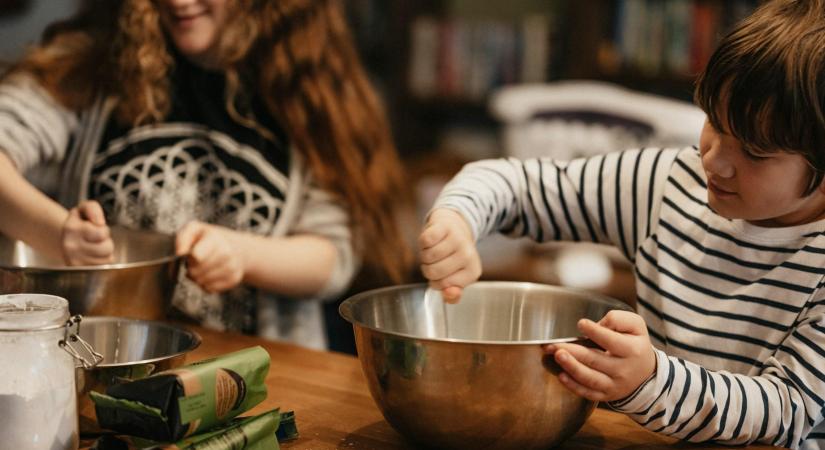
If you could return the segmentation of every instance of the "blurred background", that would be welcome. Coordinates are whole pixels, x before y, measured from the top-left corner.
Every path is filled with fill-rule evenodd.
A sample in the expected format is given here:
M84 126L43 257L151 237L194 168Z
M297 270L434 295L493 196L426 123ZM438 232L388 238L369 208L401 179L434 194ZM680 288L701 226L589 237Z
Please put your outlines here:
M409 203L405 217L401 217L413 244L422 220L444 183L466 163L480 158L546 156L565 159L642 146L696 145L704 114L691 104L694 77L702 69L720 36L758 4L758 0L342 0L363 61L388 110L397 144L409 178L409 193L398 197ZM567 285L601 292L634 303L633 274L626 262L612 249L592 245L536 244L496 237L480 243L485 279L518 280ZM71 15L79 0L0 0L0 63L6 64L17 59L51 21ZM351 327L337 316L337 303L328 304L327 317L331 349L354 353ZM352 287L350 294L389 283L367 267ZM417 272L409 275L414 282L421 279Z

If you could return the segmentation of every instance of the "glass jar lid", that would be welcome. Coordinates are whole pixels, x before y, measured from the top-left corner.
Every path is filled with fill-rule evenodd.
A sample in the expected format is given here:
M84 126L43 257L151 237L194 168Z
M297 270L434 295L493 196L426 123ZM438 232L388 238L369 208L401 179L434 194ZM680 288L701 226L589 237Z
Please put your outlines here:
M66 299L57 296L44 294L25 294L18 294L0 295L0 331L11 331L38 330L63 327L69 317L68 303Z

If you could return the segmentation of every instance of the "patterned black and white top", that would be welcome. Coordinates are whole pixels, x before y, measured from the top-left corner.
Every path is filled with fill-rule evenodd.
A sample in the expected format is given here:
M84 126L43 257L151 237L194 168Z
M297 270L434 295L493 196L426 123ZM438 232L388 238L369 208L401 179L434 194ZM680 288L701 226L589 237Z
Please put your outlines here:
M688 441L715 441L733 444L760 442L793 448L825 449L825 429L822 425L825 402L825 293L822 288L825 271L825 221L785 228L764 228L718 216L707 204L706 180L696 148L634 150L566 162L549 159L517 160L488 160L469 164L444 189L435 206L456 209L467 219L478 239L495 232L538 240L590 241L615 245L635 265L638 311L646 321L657 356L657 372L629 398L610 404L647 428Z
M203 70L179 57L171 79L172 105L170 113L162 124L135 128L120 126L114 118L109 119L92 166L87 197L98 200L106 213L108 222L135 228L174 233L189 221L197 220L260 235L270 235L281 212L288 187L289 150L283 132L272 120L266 121L266 127L279 140L272 142L253 129L242 126L231 118L225 107L223 74ZM257 332L257 301L253 290L243 286L222 294L208 294L183 275L174 293L173 305L204 322L217 327L250 333ZM260 103L255 101L253 109L257 118L270 118Z
M314 347L326 346L321 306L317 300L334 298L347 288L360 262L353 251L348 212L335 196L314 184L302 157L289 146L283 133L257 100L251 103L257 121L275 136L273 140L232 120L224 105L224 80L222 74L205 71L180 60L172 79L172 111L163 123L133 128L119 126L111 115L116 100L102 98L91 109L75 112L63 108L29 76L15 76L0 85L0 151L4 151L22 172L47 163L59 163L62 174L57 191L61 202L68 208L87 198L100 201L110 223L171 233L193 219L260 235L275 236L309 233L330 238L338 251L334 273L315 299L287 299L243 285L223 294L207 294L182 274L172 302L183 313L212 328L236 330Z

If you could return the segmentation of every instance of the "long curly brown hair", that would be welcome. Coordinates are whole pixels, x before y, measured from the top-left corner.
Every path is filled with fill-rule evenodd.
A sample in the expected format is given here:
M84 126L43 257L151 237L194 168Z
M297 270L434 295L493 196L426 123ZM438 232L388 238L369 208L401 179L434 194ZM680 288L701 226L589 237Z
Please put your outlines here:
M371 251L364 252L365 262L383 269L393 282L403 281L412 262L411 252L399 228L397 212L403 190L402 172L383 108L368 80L337 0L229 0L230 21L223 30L218 45L227 81L226 107L236 121L264 132L248 107L252 95L261 96L271 116L278 120L320 184L341 197L349 207L360 250L365 250L367 236ZM173 68L172 44L165 35L154 0L86 0L75 17L48 27L39 45L12 69L32 73L61 103L77 111L91 105L100 93L118 98L115 116L123 124L137 125L161 122L170 110L169 76Z

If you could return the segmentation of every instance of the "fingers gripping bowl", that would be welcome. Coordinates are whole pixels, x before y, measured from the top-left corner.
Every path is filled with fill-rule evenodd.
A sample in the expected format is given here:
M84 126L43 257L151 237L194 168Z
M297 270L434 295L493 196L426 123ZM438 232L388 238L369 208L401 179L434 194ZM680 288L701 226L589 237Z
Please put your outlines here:
M114 244L114 263L94 266L70 266L40 254L24 243L0 235L0 294L31 292L56 295L68 299L70 314L102 315L148 319L160 319L164 317L177 279L181 258L175 255L175 236L146 231L133 230L112 226L111 233Z
M424 445L454 449L474 448L495 449L545 449L557 444L577 431L595 407L595 403L570 392L557 379L557 372L544 357L540 345L578 337L577 321L583 317L598 321L611 309L631 310L629 306L617 300L585 292L558 287L516 282L478 282L466 288L459 304L446 304L439 298L425 296L426 285L408 285L368 291L349 298L340 305L340 314L353 324L358 354L371 394L389 423L403 435Z

